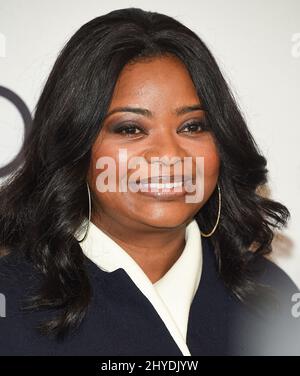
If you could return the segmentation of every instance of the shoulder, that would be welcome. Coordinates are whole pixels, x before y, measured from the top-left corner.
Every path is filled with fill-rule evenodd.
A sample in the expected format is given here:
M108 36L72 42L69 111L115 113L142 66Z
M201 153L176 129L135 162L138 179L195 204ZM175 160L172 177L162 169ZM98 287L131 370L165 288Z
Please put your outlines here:
M297 286L289 276L279 265L267 258L263 256L257 256L253 264L253 270L255 274L255 278L258 283L271 287L277 294L277 295L290 301L291 301L292 295L300 291Z
M1 319L1 323L6 325L10 322L9 318L12 319L21 316L21 308L24 299L37 289L39 285L39 275L36 271L31 263L27 261L25 257L21 252L11 251L10 253L0 258L0 282L1 310L1 317L5 317L6 321Z
M265 287L269 288L270 296L266 292L262 297L262 303L270 302L265 311L260 311L263 312L254 326L249 326L250 330L256 335L252 338L253 342L253 347L263 355L299 355L300 319L293 314L293 307L296 303L294 298L300 291L298 287L283 269L272 261L260 255L255 261L255 270L256 282ZM248 337L251 338L251 332Z
M35 294L40 286L40 275L31 263L25 257L21 252L15 251L11 251L10 253L0 258L0 287L1 301L0 307L1 311L0 324L0 355L34 355L33 350L38 353L37 346L40 337L37 335L36 328L39 322L43 317L47 317L48 313L43 311L39 312L32 311L28 312L22 310L26 304L26 299ZM41 347L41 352L43 355L43 348Z
M295 310L295 298L299 296L299 289L293 281L283 269L272 261L261 255L255 254L248 252L248 269L252 280L255 284L255 295L243 302L225 286L223 290L219 287L218 291L225 291L218 295L219 301L223 295L225 302L222 307L226 313L226 319L230 329L231 347L232 353L237 354L272 355L299 355L300 321L300 317L294 314ZM208 303L212 295L217 289L211 290L211 283L218 287L224 280L218 279L221 283L217 284L215 275L219 275L213 247L210 242L205 242L209 245L204 248L204 265L206 264L204 271L206 275L205 281L207 281L205 285L209 292L207 299Z
M5 255L0 258L0 292L11 290L18 287L19 289L26 286L26 282L30 282L36 279L38 273L35 270L33 266L26 258L22 252L16 251L11 251Z
M42 275L26 257L23 252L12 250L7 255L0 257L0 292L2 301L5 305L5 309L6 325L12 320L16 318L23 317L22 308L24 304L26 305L27 298L29 298L37 293L42 284Z
M286 295L292 293L299 292L299 289L293 281L281 267L269 259L264 256L248 251L246 254L249 263L248 268L251 272L252 277L255 282L268 286L274 290L276 290L279 295ZM217 260L214 247L211 240L207 238L202 238L202 243L204 266L204 273L210 273L209 279L212 274L219 274Z

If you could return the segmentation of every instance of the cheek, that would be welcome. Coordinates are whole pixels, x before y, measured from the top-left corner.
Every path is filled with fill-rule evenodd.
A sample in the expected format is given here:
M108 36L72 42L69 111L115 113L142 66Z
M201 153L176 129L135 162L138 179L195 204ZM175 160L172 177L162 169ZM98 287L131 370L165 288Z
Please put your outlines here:
M214 142L209 142L206 148L203 148L203 152L201 154L204 158L204 202L208 199L213 192L216 186L218 180L220 165L220 160L218 152Z
M210 178L214 179L218 174L219 172L220 160L218 151L212 135L209 135L205 147L203 148L204 164L204 175L206 178Z
M219 172L219 168L220 164L219 156L215 148L213 146L205 156L204 163L204 176L209 179L210 178L214 179L217 176Z
M108 165L103 164L103 168L97 168L97 162L102 158L107 158L107 157L114 161L115 161L116 167L116 172L118 167L117 160L118 154L118 150L114 148L109 147L105 147L105 145L98 145L96 143L92 149L91 158L88 174L88 178L94 189L96 189L96 184L97 176L103 172L107 172L108 166ZM114 171L110 172L114 174Z
M132 202L131 195L128 198L128 192L119 192L119 181L129 177L130 173L124 164L127 162L122 163L122 168L119 162L119 157L123 158L119 154L119 147L112 147L111 142L107 146L102 142L101 147L95 145L93 149L92 148L91 160L88 173L88 181L97 198L98 203L102 207L106 207L112 210L120 211L122 206L129 208L136 202ZM102 172L105 176L110 175L115 184L116 191L105 192L101 192L96 188L99 183L98 177L99 178ZM114 162L114 166L113 170L108 170L108 166L104 164L103 168L97 168L97 162L99 158L109 158ZM135 152L127 149L127 158L129 159L133 156L135 156ZM104 185L108 185L108 180L106 180Z

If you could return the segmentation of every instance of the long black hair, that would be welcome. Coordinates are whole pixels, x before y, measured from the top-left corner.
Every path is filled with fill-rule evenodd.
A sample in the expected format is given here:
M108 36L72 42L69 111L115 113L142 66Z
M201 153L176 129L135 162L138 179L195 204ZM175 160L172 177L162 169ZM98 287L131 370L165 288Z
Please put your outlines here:
M62 338L72 329L77 328L84 318L92 293L84 262L83 252L74 234L87 216L88 210L86 179L89 166L92 146L101 128L102 121L107 111L118 76L127 63L168 54L176 55L187 67L198 93L206 109L207 122L216 142L221 162L219 180L222 196L222 208L219 226L211 238L221 278L237 298L245 302L255 291L255 283L249 278L251 259L270 252L274 229L286 225L290 213L285 206L259 194L258 189L267 182L266 160L260 151L248 129L244 119L226 82L213 56L201 39L192 31L177 20L166 15L137 8L126 8L112 11L94 19L82 26L70 39L62 49L47 80L36 107L31 132L25 143L24 162L16 172L7 179L0 193L0 247L15 252L21 252L43 276L39 293L32 298L30 308L60 308L60 314L40 326L42 332ZM209 232L217 219L217 196L215 192L197 214L196 219L202 231ZM252 257L247 256L251 247Z

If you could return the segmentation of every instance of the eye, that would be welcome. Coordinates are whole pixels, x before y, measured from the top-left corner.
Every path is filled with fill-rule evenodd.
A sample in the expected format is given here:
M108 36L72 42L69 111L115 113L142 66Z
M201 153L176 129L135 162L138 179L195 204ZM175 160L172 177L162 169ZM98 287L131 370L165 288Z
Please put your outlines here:
M205 122L203 121L194 121L187 124L181 128L181 131L183 131L183 133L198 133L202 132L205 128Z
M123 135L130 137L131 136L137 135L145 131L139 127L138 127L134 124L129 124L127 125L118 126L112 131L115 133Z

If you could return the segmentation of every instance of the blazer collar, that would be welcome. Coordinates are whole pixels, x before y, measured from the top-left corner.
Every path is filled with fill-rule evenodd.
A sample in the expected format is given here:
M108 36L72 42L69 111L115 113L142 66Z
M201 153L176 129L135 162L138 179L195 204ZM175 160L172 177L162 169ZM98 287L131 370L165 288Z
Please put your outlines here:
M160 280L153 284L135 260L117 243L106 233L92 222L90 224L88 233L86 239L80 243L83 253L95 264L103 271L109 274L119 269L123 269L141 292L145 295L159 315L169 331L174 340L184 355L191 355L186 343L186 339L188 320L190 308L198 287L202 271L202 247L200 231L196 220L193 220L187 225L185 237L186 242L184 250L178 259L168 271ZM79 234L80 239L83 234Z

